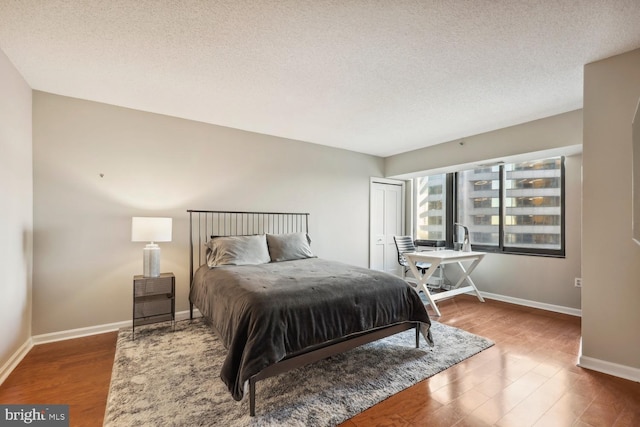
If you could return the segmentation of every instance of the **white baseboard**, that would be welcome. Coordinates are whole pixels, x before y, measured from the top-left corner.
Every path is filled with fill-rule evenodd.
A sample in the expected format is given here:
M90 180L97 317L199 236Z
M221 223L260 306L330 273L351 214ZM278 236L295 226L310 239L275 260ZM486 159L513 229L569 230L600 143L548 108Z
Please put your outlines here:
M480 294L485 298L505 302L523 306L545 310L574 316L581 317L581 310L573 308L538 302L524 299L517 298L496 294L481 291Z
M75 329L50 333L45 334L35 335L32 338L34 345L42 344L77 338L99 334L118 330L119 328L129 326L131 325L131 321L123 321L119 322Z
M176 321L187 320L191 317L188 310L184 310L186 311L178 312L176 314ZM194 308L193 313L193 317L196 318L202 317L202 315L199 311L198 309Z
M640 369L614 363L598 359L593 358L580 354L578 361L578 366L595 371L614 376L637 382L640 382Z
M116 331L121 328L126 327L130 327L132 323L130 320L112 323L57 332L38 335L32 337L33 344L35 345L83 337L109 332ZM189 319L189 311L187 310L176 313L176 321L185 320ZM196 309L194 309L194 318L201 317L200 312Z
M30 351L34 344L32 338L30 338L22 344L18 349L0 369L0 385L1 385L27 354Z

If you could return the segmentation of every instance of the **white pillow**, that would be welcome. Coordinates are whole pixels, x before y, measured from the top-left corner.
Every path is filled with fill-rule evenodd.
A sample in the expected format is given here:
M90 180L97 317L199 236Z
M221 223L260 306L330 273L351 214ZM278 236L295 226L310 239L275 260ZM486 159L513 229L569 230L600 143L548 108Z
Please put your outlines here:
M307 233L290 233L288 234L267 234L266 237L271 261L275 262L293 260L310 258L314 257L310 247L310 239Z
M265 234L260 235L244 236L223 236L212 238L207 244L208 249L207 254L207 265L211 268L224 265L253 265L269 263L271 259L269 253Z

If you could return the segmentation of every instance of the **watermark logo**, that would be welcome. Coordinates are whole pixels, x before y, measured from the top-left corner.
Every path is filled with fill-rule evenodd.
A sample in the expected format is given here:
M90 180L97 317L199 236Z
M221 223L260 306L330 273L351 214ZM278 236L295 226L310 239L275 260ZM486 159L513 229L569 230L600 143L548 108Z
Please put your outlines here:
M4 427L25 426L52 427L69 427L69 405L0 405L0 426Z

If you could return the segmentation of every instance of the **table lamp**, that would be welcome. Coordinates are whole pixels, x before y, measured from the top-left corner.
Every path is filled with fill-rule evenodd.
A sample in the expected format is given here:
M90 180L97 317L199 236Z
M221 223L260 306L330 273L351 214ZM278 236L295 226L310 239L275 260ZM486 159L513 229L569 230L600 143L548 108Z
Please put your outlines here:
M160 277L160 248L155 242L170 242L172 238L172 218L154 217L132 217L132 242L148 242L143 251L143 272L144 277Z
M465 252L471 252L471 246L469 236L469 228L459 223L454 223L454 227L455 226L461 227L464 231L464 236L463 241L460 245L460 249L457 249ZM454 242L454 247L455 247L457 242Z

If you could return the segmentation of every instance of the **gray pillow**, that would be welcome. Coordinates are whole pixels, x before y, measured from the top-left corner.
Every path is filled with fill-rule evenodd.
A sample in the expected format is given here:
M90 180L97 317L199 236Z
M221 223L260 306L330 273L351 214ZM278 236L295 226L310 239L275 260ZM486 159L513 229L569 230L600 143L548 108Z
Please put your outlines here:
M277 235L271 234L266 235L270 257L272 262L275 262L310 258L314 257L310 247L310 239L306 233L291 233L289 234L281 234Z
M270 258L265 235L242 236L228 236L216 237L207 242L207 265L211 268L224 265L254 265L268 263L270 262Z

